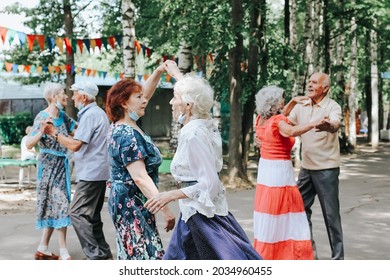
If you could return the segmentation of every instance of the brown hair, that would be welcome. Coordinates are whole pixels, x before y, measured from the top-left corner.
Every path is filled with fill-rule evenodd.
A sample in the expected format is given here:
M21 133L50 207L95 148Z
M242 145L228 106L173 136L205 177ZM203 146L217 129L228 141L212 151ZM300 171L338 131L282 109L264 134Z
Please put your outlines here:
M130 95L134 93L138 93L142 91L142 85L136 81L132 79L122 79L116 83L111 87L107 93L106 102L106 112L110 121L115 122L121 119L125 116L125 109L121 106L126 103L130 97Z

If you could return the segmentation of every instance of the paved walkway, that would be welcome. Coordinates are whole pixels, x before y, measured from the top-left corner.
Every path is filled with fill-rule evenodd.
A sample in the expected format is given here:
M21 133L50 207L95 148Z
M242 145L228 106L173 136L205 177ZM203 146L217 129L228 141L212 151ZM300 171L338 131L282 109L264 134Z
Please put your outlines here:
M375 152L370 151L370 147L361 146L356 154L343 156L340 179L340 189L341 211L345 244L345 259L350 260L390 260L390 143L380 143L379 151ZM0 260L31 260L39 242L42 232L34 229L35 217L35 211L30 208L25 208L24 203L34 203L25 200L26 192L15 191L0 185ZM249 238L253 241L252 218L252 210L253 200L255 189L242 191L229 191L227 195L230 210L245 230ZM317 200L313 210L313 220L314 234L317 244L319 258L325 260L330 259L330 250L322 215ZM68 230L68 249L74 259L85 259L72 226ZM116 253L114 229L105 206L102 212L105 234L114 254ZM19 204L24 211L11 210L7 211L2 210L6 202L6 199L16 209ZM56 234L51 243L51 249L58 254L58 248ZM170 233L161 232L162 238L165 245L169 242ZM172 204L173 212L178 213L177 204ZM162 229L161 216L157 215L159 226ZM18 198L10 202L11 197Z

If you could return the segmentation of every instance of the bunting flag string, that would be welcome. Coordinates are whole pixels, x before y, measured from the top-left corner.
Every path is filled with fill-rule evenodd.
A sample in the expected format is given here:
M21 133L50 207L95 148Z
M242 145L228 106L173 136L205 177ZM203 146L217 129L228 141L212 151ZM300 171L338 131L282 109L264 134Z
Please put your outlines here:
M109 76L116 79L121 79L125 76L123 72L119 73L118 72L112 73L105 71L87 68L79 67L72 65L67 64L65 65L52 65L44 66L26 65L22 65L14 63L8 62L0 62L0 72L2 71L4 66L6 71L10 73L21 73L25 72L29 74L37 74L48 73L51 75L57 75L69 73L72 74L79 74L83 76L91 77L95 77L97 76L104 79ZM169 75L165 73L162 76L162 81L172 82L175 80ZM146 81L150 75L148 74L137 74L136 78L141 82L143 78Z
M17 36L21 47L27 42L30 53L31 52L36 40L42 52L45 46L45 42L51 52L56 45L62 54L64 51L64 44L66 50L69 54L76 53L76 46L79 46L80 53L83 53L84 44L89 53L95 50L96 46L101 52L103 48L108 52L110 46L111 49L115 49L115 42L119 47L122 42L122 35L117 35L106 37L97 38L79 39L56 37L56 38L39 34L28 34L10 29L6 27L0 26L0 39L5 44L7 36L10 47L14 40ZM151 49L138 41L135 41L135 47L139 55L141 48L143 51L143 55L150 58L152 51Z

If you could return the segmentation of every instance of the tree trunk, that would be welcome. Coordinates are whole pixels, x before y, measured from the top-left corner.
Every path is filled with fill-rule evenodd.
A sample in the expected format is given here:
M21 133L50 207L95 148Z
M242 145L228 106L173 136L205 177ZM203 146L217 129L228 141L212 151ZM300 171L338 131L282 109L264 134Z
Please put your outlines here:
M373 150L377 150L379 143L379 126L378 119L379 115L378 98L378 77L377 54L377 33L374 28L373 28L370 32L371 59L371 84L372 102L372 106L371 115L372 113L371 124L372 131L371 138L371 146ZM376 19L373 19L373 26L376 27Z
M66 111L69 116L75 119L77 118L76 109L72 101L73 92L69 90L71 85L75 83L75 74L70 71L66 71L66 88L65 90L68 97L68 103L67 101ZM65 32L65 36L69 38L73 38L73 30L74 24L71 9L71 5L69 0L63 0L64 24ZM66 65L74 66L74 52L68 53L66 50Z
M331 55L330 45L331 47L330 36L330 27L331 23L328 14L329 14L328 9L328 0L324 0L323 5L323 18L324 48L324 53L323 58L324 56L323 66L324 72L329 74L330 72L331 66L330 53Z
M345 79L344 66L345 62L344 58L345 46L345 32L343 32L344 28L344 20L342 17L337 20L335 33L339 33L335 40L335 44L336 44L335 48L336 52L335 53L335 57L337 69L336 76L336 80L338 88L338 94L336 98L341 102L341 107L344 112L345 96L344 92L345 86ZM344 11L344 0L339 1L340 10Z
M188 73L192 71L193 63L193 56L191 47L188 46L183 42L180 46L178 57L178 66L179 68L181 73L184 74ZM176 122L178 121L172 120L170 134L170 140L169 144L170 152L174 153L176 151L178 142L178 133L182 125Z
M247 176L244 170L242 158L242 101L241 97L242 89L241 60L243 52L243 36L241 31L243 22L243 12L241 0L232 0L232 32L235 39L234 47L229 50L229 64L230 98L230 118L229 141L229 161L228 166L229 178L229 185L235 185L240 184L240 179L246 180Z
M243 149L243 160L244 172L246 172L248 164L250 148L250 144L253 139L252 139L251 135L253 131L253 119L255 108L255 96L257 92L258 62L260 42L260 34L262 34L260 27L261 23L265 19L260 15L261 5L260 1L256 0L252 0L251 3L252 10L251 11L251 20L249 29L251 33L251 39L249 43L248 62L248 70L246 84L247 84L250 95L244 105L243 120L242 119Z
M356 102L357 96L357 32L356 28L357 28L355 17L352 17L351 22L351 34L352 38L351 42L350 65L351 65L350 70L350 83L349 87L350 87L348 100L349 112L350 112L349 117L349 129L348 138L350 143L354 148L356 145L356 134L357 136L356 127L356 118L357 106Z
M314 71L313 64L313 60L312 37L312 26L314 26L313 19L313 0L307 0L306 5L306 14L305 21L304 40L305 48L303 56L304 66L304 71L300 79L300 87L299 91L304 95L306 91L306 82L308 78Z
M135 20L135 6L132 0L122 0L122 8L121 6L122 14L123 36L122 44L123 46L123 53L124 73L124 77L129 78L135 79L135 24L134 26Z

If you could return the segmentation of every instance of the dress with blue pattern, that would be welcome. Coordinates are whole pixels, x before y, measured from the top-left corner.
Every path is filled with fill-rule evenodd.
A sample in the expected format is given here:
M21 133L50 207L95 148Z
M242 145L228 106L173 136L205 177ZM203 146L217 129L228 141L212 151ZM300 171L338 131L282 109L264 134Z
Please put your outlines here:
M162 161L160 152L148 135L143 135L138 131L129 125L115 124L111 124L108 136L108 151L110 159L110 179L109 183L110 193L108 207L116 230L117 254L117 259L146 260L151 260L162 259L164 253L162 241L157 229L155 216L143 206L147 199L131 178L126 166L138 160L144 160L147 172L157 187L158 183L158 168Z
M51 136L43 135L38 144L40 151L37 167L37 214L36 229L49 228L63 228L71 225L71 221L68 213L71 196L70 173L68 161L68 150ZM69 135L74 129L76 122L68 116L65 112L61 110L58 118L53 118L53 123L58 132L65 135ZM41 122L50 116L45 111L41 111L37 115L34 121L33 128L31 135L36 135L39 131Z

